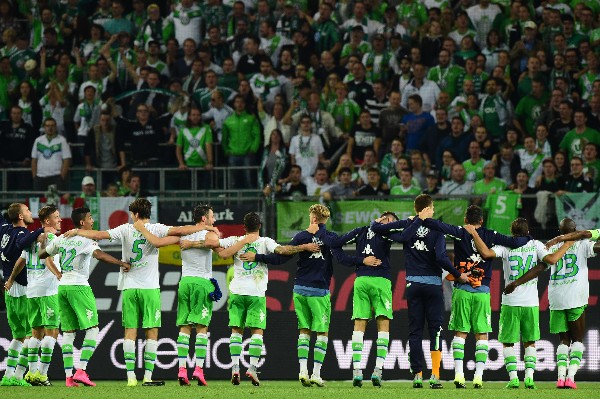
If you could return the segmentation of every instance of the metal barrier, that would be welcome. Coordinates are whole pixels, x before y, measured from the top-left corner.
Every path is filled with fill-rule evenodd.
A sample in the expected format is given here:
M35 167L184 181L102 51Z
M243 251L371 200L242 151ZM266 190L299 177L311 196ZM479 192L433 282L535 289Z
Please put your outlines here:
M235 170L248 170L243 167L218 167L210 172L211 184L213 188L199 189L199 176L197 172L208 172L203 170L195 170L181 171L177 169L161 168L149 168L139 170L140 174L153 173L157 175L159 184L159 191L151 193L158 196L161 202L170 202L188 205L191 209L196 204L204 202L214 204L256 203L255 209L263 214L263 231L266 235L275 237L277 229L276 214L276 203L272 202L270 197L265 199L260 189L237 189L231 186L231 172ZM537 199L536 195L522 195L522 201L530 201L518 214L527 218L530 222L530 233L536 238L550 238L558 234L558 228L553 195L549 197L548 210L550 221L544 229L533 219L533 212ZM46 192L26 191L15 191L7 190L7 174L12 173L31 173L28 168L1 170L0 175L1 182L0 201L4 204L25 201L28 197L43 196ZM85 169L74 168L72 172L70 193L77 196L81 191L79 184L82 177L88 174ZM478 205L485 205L486 196L455 195L451 197L436 195L434 200L453 199L463 199ZM414 196L390 196L386 197L362 197L345 201L364 201L368 205L369 201L375 200L404 201L414 201ZM103 186L103 173L115 173L111 170L94 170L91 175L96 179L97 187ZM310 201L314 203L322 202L322 197L296 197L291 201ZM487 221L487 211L484 206L484 221ZM276 201L288 201L291 199L279 199Z
M206 170L202 168L191 168L187 170L180 170L176 168L163 168L155 167L133 168L136 174L139 174L143 181L142 189L162 196L179 195L179 193L194 195L201 194L210 195L210 192L217 190L234 190L244 192L258 192L256 189L244 189L240 190L234 186L234 173L250 171L254 179L258 176L259 166L240 167L215 167L211 170ZM82 167L72 167L70 171L68 191L78 193L82 190L80 183L84 176L93 176L97 189L101 191L106 188L106 184L118 180L116 169L96 169L89 171ZM1 193L14 192L14 188L9 187L10 178L28 181L32 179L30 168L11 168L0 171L0 189ZM153 187L148 187L149 182L156 182L157 186ZM45 192L37 192L38 195ZM23 193L19 188L18 192ZM208 185L204 180L208 180Z

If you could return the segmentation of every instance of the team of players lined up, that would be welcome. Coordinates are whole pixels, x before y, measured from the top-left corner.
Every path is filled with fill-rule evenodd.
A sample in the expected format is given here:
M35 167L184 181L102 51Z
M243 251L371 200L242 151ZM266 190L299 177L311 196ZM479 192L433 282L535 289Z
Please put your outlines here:
M582 358L585 311L589 294L586 259L600 252L600 244L593 244L600 236L600 230L576 232L573 220L563 219L560 228L563 234L544 245L530 237L526 220L517 218L512 225L513 238L482 228L483 216L480 207L470 206L465 214L465 227L456 227L432 219L434 207L431 197L422 194L415 199L415 217L400 221L389 211L369 225L339 236L325 229L330 213L326 207L317 203L309 208L310 225L284 247L259 234L261 223L258 214L250 213L244 217L245 236L220 239L211 206L199 205L193 211L195 226L172 227L149 223L151 206L146 199L136 199L129 207L134 224L126 224L107 231L92 231L93 220L89 209L77 208L71 215L76 228L56 238L61 223L57 208L45 207L38 212L43 227L31 233L25 227L34 221L27 206L13 203L8 209L8 222L1 220L1 255L6 291L7 316L13 337L8 350L7 370L1 385L50 385L47 374L60 323L63 334L62 352L67 386L94 385L85 369L95 349L98 332L98 318L94 296L88 282L91 256L120 267L119 289L123 290L124 355L129 387L138 384L135 372L135 340L140 326L146 330L143 385L161 384L152 378L161 323L158 248L179 242L182 249L182 275L178 292L177 324L180 330L177 342L179 362L178 380L181 385L189 385L187 361L192 330L195 326L195 366L191 377L201 385L207 385L203 370L213 301L222 295L212 275L212 249L222 257L234 256L234 277L230 284L229 317L233 385L240 384L240 358L245 327L252 333L249 346L250 366L245 375L256 385L260 385L257 370L262 349L267 312L265 295L268 279L267 264L281 264L299 252L293 298L298 321L299 381L305 386L325 386L320 372L326 353L331 309L329 291L334 261L356 267L353 303L354 331L352 335L353 386L362 386L362 346L368 319L375 317L378 332L376 365L371 378L373 385L381 386L384 361L387 355L392 307L390 249L392 241L403 243L406 260L406 296L408 304L410 361L414 388L423 387L424 354L422 348L424 321L428 324L432 370L428 386L441 389L439 374L441 360L440 339L443 320L442 268L455 280L449 329L456 332L452 344L455 367L455 387L466 388L463 366L465 337L474 332L476 340L474 387L480 389L488 351L487 334L492 331L490 300L491 257L503 258L506 287L502 300L499 336L510 381L507 388L519 388L514 344L522 338L525 348L525 387L535 388L533 377L536 360L535 341L539 339L537 276L548 264L552 265L549 291L551 332L560 334L561 345L557 348L558 388L576 388L574 378ZM123 262L101 251L96 241L104 238L121 244ZM86 331L78 368L73 365L73 342L76 330ZM447 258L444 235L452 236L455 246L454 266ZM308 358L312 331L316 333L313 371L309 377ZM341 246L356 242L355 256L344 253Z

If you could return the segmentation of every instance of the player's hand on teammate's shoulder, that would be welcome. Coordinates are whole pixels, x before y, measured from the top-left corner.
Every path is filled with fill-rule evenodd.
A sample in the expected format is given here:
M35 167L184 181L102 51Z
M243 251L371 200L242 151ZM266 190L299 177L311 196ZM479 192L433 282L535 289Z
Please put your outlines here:
M243 261L247 261L251 262L255 261L256 255L256 253L252 252L249 251L239 256L239 259Z
M382 261L374 256L368 256L363 259L363 264L367 266L376 267L380 265L381 265Z
M465 224L463 227L468 233L472 235L476 232L476 228L472 225L468 224Z
M222 234L217 227L213 226L206 226L205 230L213 232L220 238L222 237Z
M138 221L134 222L133 227L137 230L141 232L145 227L144 224L144 222L140 220L136 220Z
M57 232L57 230L53 227L48 226L44 227L44 233L49 233L56 234Z
M426 207L420 211L418 217L423 220L433 217L434 211L432 207Z
M311 234L316 234L319 228L318 224L314 223L312 224L310 224L308 228L305 230Z
M318 244L314 243L309 243L301 245L304 251L312 252L315 253L320 251L320 247Z
M63 237L67 238L71 238L78 235L78 229L73 229L68 231L67 230L64 234L63 232Z
M242 243L248 244L253 242L257 240L259 237L258 233L253 233L245 235L242 240L244 242Z

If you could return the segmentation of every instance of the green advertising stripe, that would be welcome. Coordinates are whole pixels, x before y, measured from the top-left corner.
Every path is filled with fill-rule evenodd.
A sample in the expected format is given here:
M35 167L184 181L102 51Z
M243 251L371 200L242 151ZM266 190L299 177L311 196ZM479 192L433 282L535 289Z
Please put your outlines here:
M414 214L413 201L376 201L331 201L327 205L331 212L331 217L328 223L328 229L339 234L348 232L355 228L365 226L378 217L385 211L392 211L401 219L405 219ZM315 202L305 201L301 202L277 202L277 240L281 242L291 240L295 234L307 228L309 224L308 208ZM435 217L449 224L462 225L465 211L468 205L468 200L441 200L435 202Z

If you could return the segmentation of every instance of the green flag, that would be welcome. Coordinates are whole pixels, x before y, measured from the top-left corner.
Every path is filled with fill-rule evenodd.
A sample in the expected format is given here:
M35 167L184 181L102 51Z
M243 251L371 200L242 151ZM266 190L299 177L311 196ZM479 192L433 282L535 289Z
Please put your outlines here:
M596 229L600 224L600 193L567 193L557 197L556 202L556 213L559 221L566 217L573 219L577 226L577 230Z

